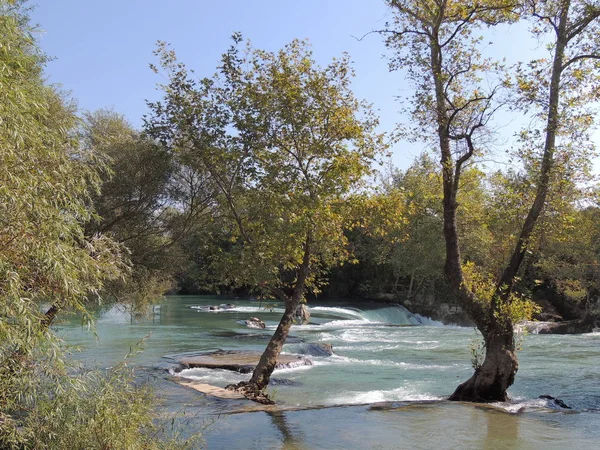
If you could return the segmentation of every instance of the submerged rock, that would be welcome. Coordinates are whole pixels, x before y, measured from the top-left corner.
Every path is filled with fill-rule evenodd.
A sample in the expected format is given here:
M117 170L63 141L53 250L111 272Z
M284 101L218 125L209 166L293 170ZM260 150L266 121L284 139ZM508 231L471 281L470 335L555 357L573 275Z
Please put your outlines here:
M284 386L300 386L303 384L299 382L294 380L286 379L271 378L270 381L270 385L277 386L277 385Z
M333 349L331 344L327 343L310 343L306 344L303 344L300 349L298 353L302 354L314 356L322 356L326 357L334 355Z
M185 369L196 368L222 369L235 371L241 373L248 373L252 372L259 361L262 353L251 351L229 351L220 350L212 352L204 353L194 356L185 356L179 357L175 356L171 356L179 365L179 371ZM293 368L303 366L312 365L312 361L300 355L279 355L275 369Z
M543 399L550 400L554 405L564 409L572 409L572 408L568 406L565 402L560 399L553 397L549 395L541 395L537 398Z
M215 311L230 310L236 308L236 304L222 304L218 305L207 305L196 306L194 305L188 307L191 309L195 309L199 311Z
M248 327L251 328L263 329L266 328L266 324L261 320L260 319L255 317L252 317L242 322Z

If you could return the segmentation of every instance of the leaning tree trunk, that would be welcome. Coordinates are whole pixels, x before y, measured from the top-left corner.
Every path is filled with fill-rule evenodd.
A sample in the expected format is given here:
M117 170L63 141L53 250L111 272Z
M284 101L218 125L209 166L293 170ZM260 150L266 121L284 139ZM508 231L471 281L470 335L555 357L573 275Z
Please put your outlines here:
M456 210L458 205L456 196L460 172L456 170L453 174L451 164L446 164L443 169L444 175L444 229L446 249L445 275L455 295L483 335L486 350L484 362L477 367L471 378L459 386L449 399L453 400L477 402L506 401L508 388L513 384L518 367L514 341L514 329L510 318L497 314L501 301L501 295L508 294L505 290L498 289L490 305L485 306L466 285L462 270L458 236ZM442 144L443 152L449 159L450 155L449 146Z
M272 404L274 403L264 391L270 382L270 378L275 368L277 361L295 318L297 309L304 294L307 279L310 272L310 238L305 243L303 260L298 270L297 279L291 296L287 296L278 289L272 289L285 303L285 311L275 332L271 338L256 367L251 378L248 382L241 382L235 385L230 385L225 388L238 391L250 399L265 404Z

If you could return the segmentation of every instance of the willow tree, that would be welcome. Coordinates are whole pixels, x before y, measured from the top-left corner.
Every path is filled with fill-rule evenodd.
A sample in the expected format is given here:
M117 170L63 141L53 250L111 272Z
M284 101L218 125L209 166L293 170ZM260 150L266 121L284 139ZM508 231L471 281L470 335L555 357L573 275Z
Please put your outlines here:
M147 121L148 132L209 175L217 188L218 212L215 217L229 242L228 249L214 262L223 284L234 286L250 286L274 296L285 303L285 311L250 380L233 387L265 403L270 401L262 392L267 385L298 308L307 291L318 292L324 269L343 263L349 256L343 231L348 219L345 215L346 197L370 171L371 161L383 147L381 136L374 133L377 122L369 107L356 99L349 88L353 74L347 54L322 68L316 65L306 42L295 40L276 53L258 50L248 45L240 52L241 37L234 35L234 44L224 56L217 75L211 79L195 80L182 63L177 62L175 54L162 44L158 51L162 67L169 77L169 85L163 86L164 100L150 105L153 115Z
M129 441L132 433L139 437L141 426L151 425L151 420L130 426L131 416L145 400L135 398L133 388L127 391L120 386L104 386L127 404L121 415L107 416L83 407L70 415L71 423L61 408L67 403L77 408L73 397L79 393L89 405L91 396L81 392L91 386L86 377L71 377L66 371L60 343L49 326L61 310L84 310L84 302L100 288L105 280L118 276L121 268L118 246L111 240L98 236L86 240L82 224L93 215L88 206L91 193L99 184L98 164L80 150L74 132L77 121L72 109L59 92L45 84L42 72L45 58L36 46L23 2L1 0L0 6L0 311L0 448L48 448L63 438L75 446L78 438L98 430L97 421L112 421L121 431L121 442ZM115 436L108 436L108 426L104 446L113 446ZM107 396L99 395L96 400L106 401ZM94 447L91 439L85 446Z
M595 57L593 50L595 39L591 33L596 26L597 8L591 2L537 2L485 1L463 2L443 0L389 3L395 12L395 21L386 43L399 51L393 62L397 67L409 65L408 75L416 84L414 116L421 128L430 130L436 138L442 165L443 185L444 234L446 245L445 274L456 295L483 335L486 352L484 362L477 367L472 377L458 387L450 399L473 401L505 401L507 388L513 383L518 367L514 340L512 313L517 301L513 292L515 280L529 247L534 229L545 204L553 168L557 134L566 124L585 123L585 116L570 113L569 107L585 104L584 95L590 91L588 86L568 101L560 102L560 91L568 80L567 71L575 78L590 80L578 66ZM545 128L532 135L545 137L543 145L539 146L537 175L534 181L535 198L516 240L513 252L496 281L494 289L471 288L463 272L456 218L459 205L456 199L464 166L485 148L485 139L490 119L500 103L497 99L499 89L508 84L501 77L493 82L494 64L480 56L477 45L481 38L474 38L473 32L483 26L516 19L519 14L528 14L539 21L534 28L535 33L554 32L555 41L551 48L553 60L545 73L542 61L532 62L533 72L522 71L518 84L523 94L521 105L538 107L538 117L546 120ZM575 53L568 58L565 51L571 44ZM525 75L535 75L535 82ZM545 84L543 74L550 81Z

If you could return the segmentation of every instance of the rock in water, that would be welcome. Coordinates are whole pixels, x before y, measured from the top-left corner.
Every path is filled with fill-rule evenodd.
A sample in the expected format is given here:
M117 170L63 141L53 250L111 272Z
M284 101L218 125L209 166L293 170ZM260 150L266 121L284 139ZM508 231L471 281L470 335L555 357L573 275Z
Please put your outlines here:
M266 328L266 324L261 320L260 319L255 317L252 317L244 321L247 327L252 328L262 329Z
M194 356L185 355L180 357L176 355L171 355L170 358L175 360L179 365L179 369L175 372L190 368L198 368L221 369L230 370L242 373L251 373L259 362L262 352L246 351L229 351L219 350L212 352L204 353ZM312 361L300 355L283 355L279 354L275 369L291 368L308 365L312 365Z
M592 332L595 327L595 317L590 316L583 319L558 322L526 322L520 326L533 334L580 334Z
M553 397L549 395L541 395L537 398L543 399L550 400L557 406L564 409L572 409L572 408L568 406L565 402L560 399Z
M309 343L307 344L303 344L300 349L298 353L302 354L314 356L321 356L325 357L332 356L334 353L331 344L327 343Z
M310 320L310 312L306 304L299 304L294 314L297 321L302 324L308 324Z
M206 311L215 311L228 310L236 308L236 304L221 304L219 305L208 305L194 306L196 305L189 306L189 308L194 309L205 312Z

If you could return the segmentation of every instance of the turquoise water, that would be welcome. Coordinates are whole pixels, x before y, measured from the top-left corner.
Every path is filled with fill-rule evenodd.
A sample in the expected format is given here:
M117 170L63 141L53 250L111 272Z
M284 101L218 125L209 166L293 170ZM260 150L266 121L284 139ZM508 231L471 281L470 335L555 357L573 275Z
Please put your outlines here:
M472 373L469 344L480 339L472 328L445 326L412 314L402 307L371 304L311 304L311 324L292 327L291 343L284 345L284 353L295 353L306 343L331 343L336 354L331 357L311 357L313 366L275 371L270 392L278 404L295 409L276 413L255 412L231 413L244 405L210 398L166 380L161 364L165 355L220 349L263 350L283 311L281 306L268 310L257 301L203 297L171 297L145 319L132 321L129 315L114 309L99 315L97 327L98 340L74 321L61 323L58 327L68 343L80 348L77 358L103 366L114 364L142 337L146 336L145 351L135 359L163 398L163 413L185 410L187 431L202 430L207 448L565 448L600 448L600 333L569 336L530 335L521 337L520 368L515 384L510 391L513 403L479 406L446 402L445 397ZM183 376L221 387L250 377L224 370L191 369L181 372ZM237 304L234 310L210 312L189 307L231 302ZM267 325L267 330L249 329L238 322L252 316L260 317ZM574 409L560 410L537 396L547 394L561 399Z

